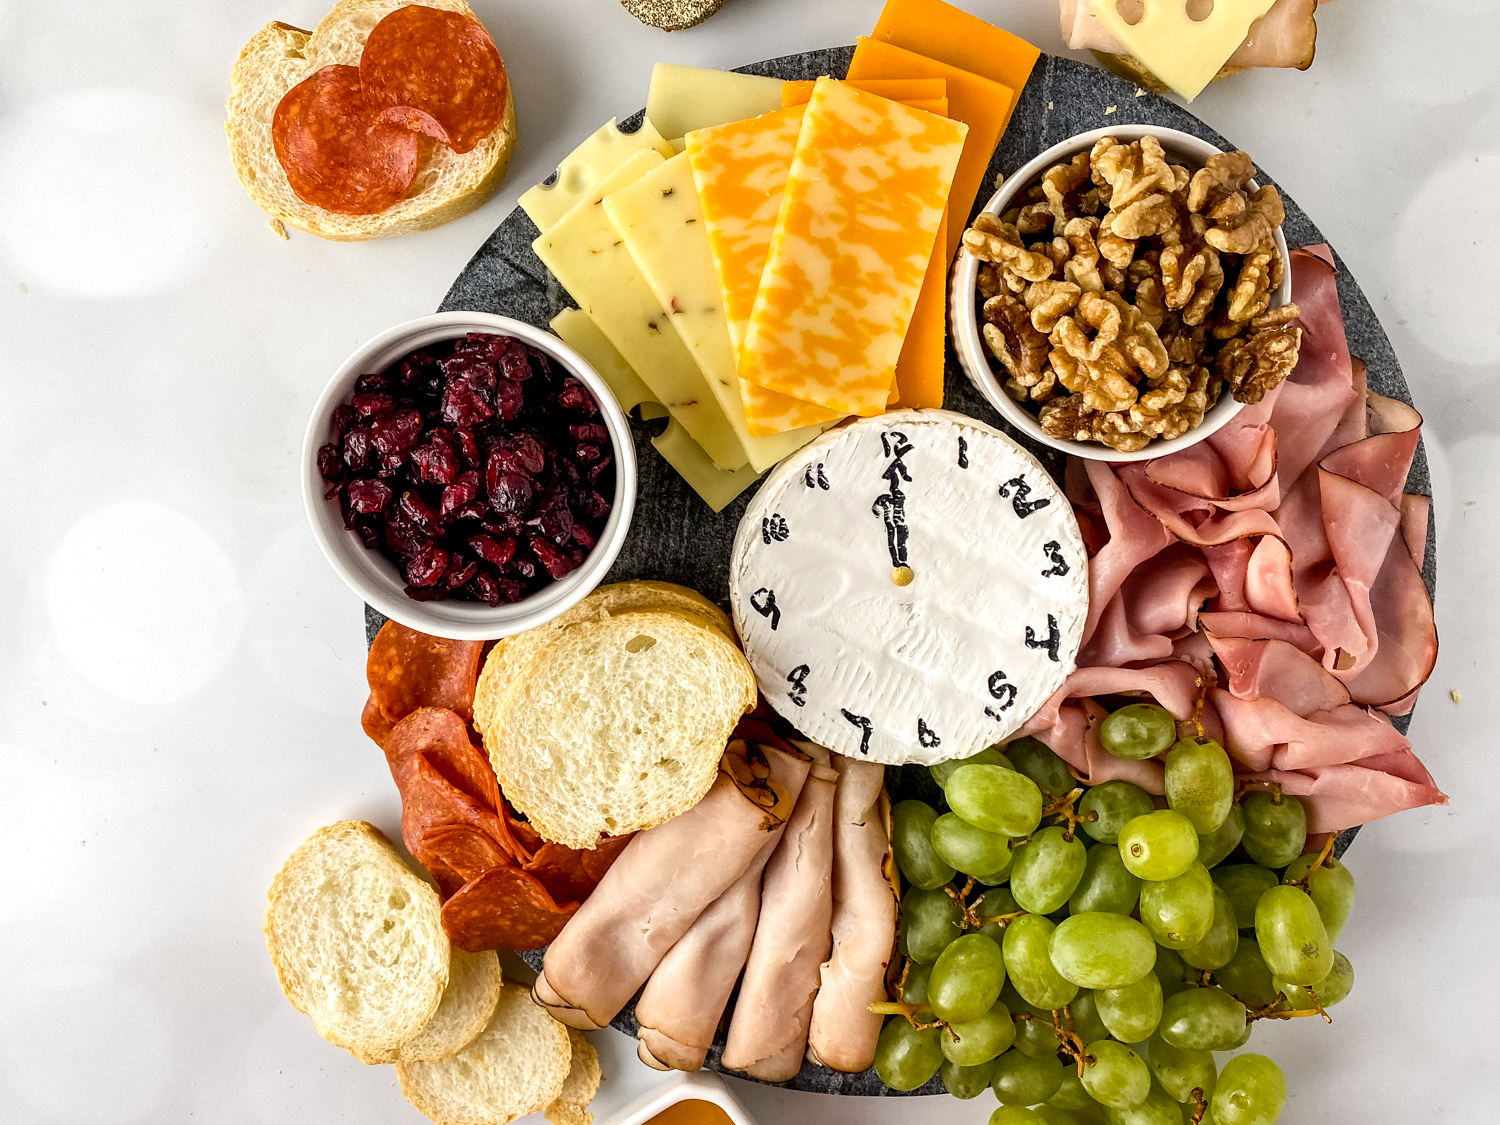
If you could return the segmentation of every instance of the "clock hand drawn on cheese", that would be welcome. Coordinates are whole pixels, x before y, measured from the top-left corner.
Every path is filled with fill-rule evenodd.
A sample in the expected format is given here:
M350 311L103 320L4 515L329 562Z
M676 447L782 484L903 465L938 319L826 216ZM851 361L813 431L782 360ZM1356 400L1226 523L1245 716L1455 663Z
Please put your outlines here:
M1059 687L1073 667L1088 606L1086 554L1071 507L1039 463L1003 434L966 416L941 410L896 411L830 431L779 465L753 499L738 529L731 559L731 601L736 624L766 700L808 737L841 753L887 763L934 762L963 757L1010 736Z

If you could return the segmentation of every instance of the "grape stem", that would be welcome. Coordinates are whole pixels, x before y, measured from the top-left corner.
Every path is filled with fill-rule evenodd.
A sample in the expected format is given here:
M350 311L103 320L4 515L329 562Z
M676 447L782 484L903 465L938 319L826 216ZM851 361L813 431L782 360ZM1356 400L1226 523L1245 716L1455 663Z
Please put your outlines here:
M1323 866L1332 853L1337 834L1330 832L1326 841L1318 856L1305 874L1299 879L1290 881L1287 885L1297 887L1307 894L1311 894L1311 882L1314 876Z
M881 1015L897 1015L906 1018L913 1028L919 1031L937 1027L947 1027L944 1021L935 1019L930 1022L919 1022L917 1016L933 1014L929 1004L923 1003L918 1004L892 1001L890 1002L878 1002L870 1005L869 1010L873 1013Z
M1202 721L1202 714L1206 704L1208 693L1214 682L1200 673L1195 684L1198 689L1191 720L1196 732L1196 737L1200 742L1204 739L1205 733Z
M1271 793L1273 804L1280 806L1282 802L1282 788L1280 783L1245 778L1236 781L1233 799L1236 804L1241 803L1245 795L1252 791L1266 791Z
M1091 822L1097 820L1097 811L1081 817L1074 811L1076 802L1084 794L1084 788L1078 787L1065 795L1055 798L1044 807L1042 814L1044 818L1053 817L1067 824L1063 839L1069 843L1073 841L1076 827L1080 822L1086 820Z
M961 907L966 917L970 908L964 901L971 892L976 884L976 879L971 875L967 879L965 884L961 890L955 890L950 883L943 886L943 890Z
M1246 1024L1262 1019L1274 1019L1283 1020L1319 1016L1329 1025L1333 1022L1331 1017L1322 1006L1312 989L1308 988L1309 993L1312 997L1315 1006L1310 1009L1301 1010L1291 1009L1285 1006L1287 1002L1285 996L1280 994L1276 1000L1260 1008L1247 1011Z
M1070 1009L1066 1004L1063 1008L1052 1011L1054 1030L1059 1040L1059 1052L1075 1059L1078 1075L1081 1079L1088 1063L1094 1061L1087 1053L1081 1038L1077 1033L1076 1026ZM1064 1018L1069 1026L1065 1028L1059 1025Z
M1191 1117L1192 1125L1199 1125L1207 1112L1208 1104L1201 1087L1194 1087L1190 1095L1194 1105Z

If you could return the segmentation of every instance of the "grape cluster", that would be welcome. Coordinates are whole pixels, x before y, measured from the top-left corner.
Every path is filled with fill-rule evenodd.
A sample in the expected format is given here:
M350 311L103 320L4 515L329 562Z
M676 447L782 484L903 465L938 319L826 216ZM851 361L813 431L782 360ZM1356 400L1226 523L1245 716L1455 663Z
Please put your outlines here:
M1353 968L1332 946L1354 906L1354 877L1329 852L1306 855L1306 816L1300 801L1272 787L1237 784L1226 751L1202 736L1180 739L1172 714L1152 704L1131 704L1108 714L1097 732L1103 749L1125 760L1164 756L1166 805L1123 779L1083 788L1053 751L1031 737L930 768L933 800L903 799L893 808L893 853L907 887L901 899L900 950L904 957L898 1000L874 1008L890 1015L879 1036L875 1070L892 1089L914 1090L939 1073L949 1092L966 1099L991 1088L1001 1103L990 1125L1080 1122L1110 1125L1273 1125L1287 1102L1284 1076L1266 1056L1244 1053L1217 1067L1212 1052L1242 1048L1257 1019L1320 1016L1350 992Z

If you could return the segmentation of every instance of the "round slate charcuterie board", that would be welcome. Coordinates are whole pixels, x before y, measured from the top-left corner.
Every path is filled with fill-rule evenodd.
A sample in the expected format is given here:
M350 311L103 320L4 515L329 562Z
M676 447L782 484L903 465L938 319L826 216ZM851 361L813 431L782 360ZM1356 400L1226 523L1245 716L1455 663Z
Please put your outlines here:
M655 451L648 438L665 423L632 420L640 472L639 496L630 534L606 581L648 578L686 584L727 607L730 551L736 528L755 488L715 515ZM1115 123L1140 123L1179 129L1227 149L1233 145L1182 107L1156 95L1137 97L1134 85L1097 68L1063 58L1043 55L1026 85L1012 121L991 162L987 182L1018 167L1048 147L1077 133ZM438 311L469 310L502 314L545 328L559 311L574 304L530 249L539 231L518 208L507 217L472 258L445 297ZM1368 300L1335 252L1339 267L1338 288L1351 352L1367 361L1370 389L1410 403L1410 393L1392 348ZM1038 446L1010 428L967 382L950 347L945 378L945 406L1003 429L1033 453L1060 482L1064 465L1062 455ZM744 72L789 80L845 76L854 48L838 47L792 55L739 68ZM857 1095L894 1095L871 1070L850 1076L807 1062L787 1087L812 1092ZM1296 247L1326 241L1309 217L1283 192L1287 244ZM1419 449L1406 485L1407 491L1431 494L1425 453ZM1423 575L1431 594L1436 576L1435 537L1429 533ZM637 1028L631 1004L612 1023L632 1036ZM367 628L371 640L384 619L367 606ZM710 1051L707 1066L720 1070L721 1043ZM943 1093L939 1077L912 1093ZM626 132L638 126L642 112L621 123ZM1257 163L1261 182L1275 182L1273 175ZM1339 842L1341 853L1357 830L1349 830ZM541 950L523 955L539 968ZM1396 724L1404 730L1410 720L1398 717ZM982 192L974 211L988 201ZM1105 106L1118 107L1107 119Z

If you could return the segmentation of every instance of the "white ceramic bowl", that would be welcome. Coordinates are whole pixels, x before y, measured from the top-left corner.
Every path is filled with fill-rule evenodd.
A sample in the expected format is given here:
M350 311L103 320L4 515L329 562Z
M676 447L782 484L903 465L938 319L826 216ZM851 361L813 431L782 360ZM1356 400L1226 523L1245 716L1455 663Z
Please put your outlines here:
M302 489L305 506L316 538L326 557L345 582L371 606L398 622L425 633L454 639L485 640L511 636L542 624L571 608L600 583L623 545L631 520L638 485L635 452L628 423L606 383L579 355L549 333L508 317L475 312L450 312L421 317L387 330L355 351L340 367L317 400L305 435L302 454ZM615 486L610 516L597 542L579 567L519 602L495 607L458 599L418 602L404 594L405 581L392 563L345 528L337 499L324 499L326 487L317 466L317 450L332 439L331 418L336 406L349 400L359 375L383 371L409 352L440 341L462 337L474 331L515 337L544 353L587 386L598 403L613 446Z
M617 1113L601 1121L597 1125L644 1125L671 1106L684 1101L698 1100L711 1103L723 1111L733 1125L756 1125L755 1120L727 1087L721 1078L708 1071L689 1072L675 1072L660 1085L623 1108Z
M1044 432L1036 416L1008 395L994 372L980 333L975 298L980 261L964 247L956 258L951 284L950 321L953 340L961 366L974 386L1012 426L1044 445L1075 456L1111 462L1144 461L1176 452L1199 442L1226 424L1243 406L1226 391L1210 409L1199 426L1178 438L1153 441L1137 452L1120 453L1101 444L1053 438ZM1048 149L1010 175L983 210L996 217L1015 206L1015 199L1050 167L1092 147L1101 137L1112 136L1127 144L1150 134L1160 141L1170 161L1196 169L1202 167L1209 157L1224 151L1188 133L1157 126L1122 124L1078 134ZM1287 247L1280 228L1273 236L1283 264L1283 283L1271 296L1270 307L1277 307L1290 301L1291 279ZM1260 186L1252 179L1250 188Z

